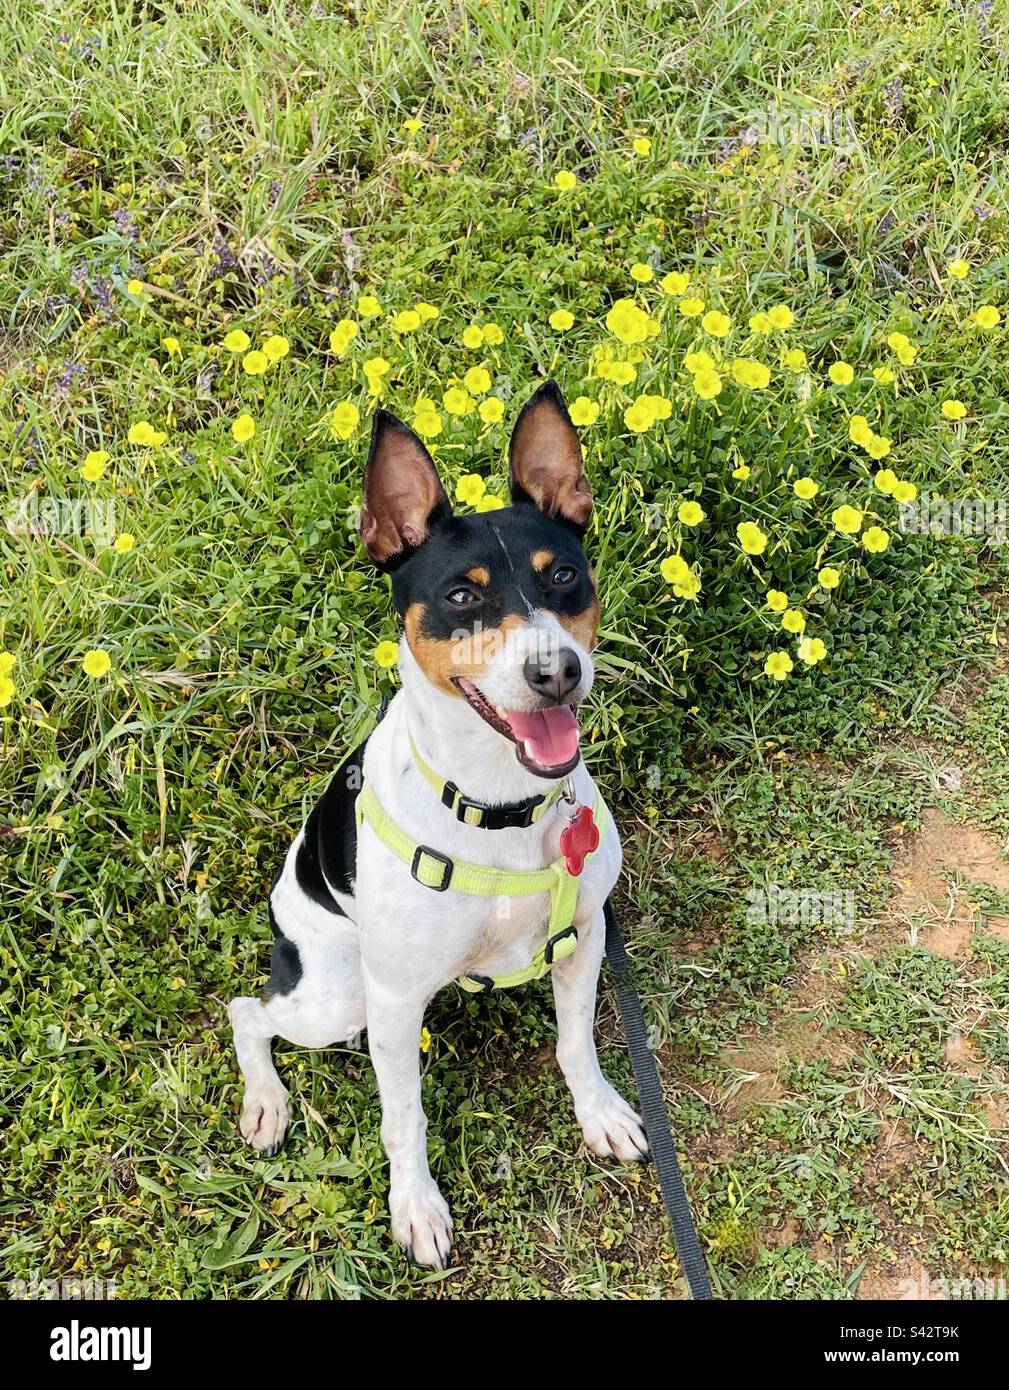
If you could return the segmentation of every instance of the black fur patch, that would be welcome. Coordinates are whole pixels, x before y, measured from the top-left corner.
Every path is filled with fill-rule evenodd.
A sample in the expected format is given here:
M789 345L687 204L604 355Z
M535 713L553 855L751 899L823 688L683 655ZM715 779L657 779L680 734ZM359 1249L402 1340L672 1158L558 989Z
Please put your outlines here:
M351 753L333 775L325 792L313 809L306 823L304 836L295 860L295 875L299 888L316 904L337 915L345 915L330 891L330 887L351 896L356 872L357 835L355 813L356 798L363 784L362 765L366 741Z
M271 960L271 973L265 993L267 997L289 994L295 989L301 979L303 971L299 952L296 945L280 931L271 906L269 913L269 918L274 934L274 942Z
M423 636L448 640L463 632L496 627L508 615L528 616L529 606L572 618L586 611L597 595L582 545L572 528L544 516L533 504L522 503L488 513L434 518L429 538L395 570L392 583L394 602L401 616L416 602L425 607L420 629ZM476 585L466 577L468 570L484 568L491 578L486 586ZM533 555L548 550L556 559L539 573L533 565ZM461 605L449 601L449 595L461 588L471 591L476 601ZM559 584L554 577L567 570L574 570L574 578Z

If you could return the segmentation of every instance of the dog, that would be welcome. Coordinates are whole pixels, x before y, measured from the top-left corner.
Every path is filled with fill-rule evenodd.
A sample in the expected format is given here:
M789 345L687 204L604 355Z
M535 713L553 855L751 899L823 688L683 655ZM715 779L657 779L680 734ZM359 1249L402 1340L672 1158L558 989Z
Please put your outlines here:
M619 876L621 853L617 831L580 756L577 708L592 688L599 613L597 584L581 544L594 506L578 436L556 383L547 382L525 403L514 426L509 448L511 506L456 516L423 441L388 411L376 410L364 482L360 534L371 561L387 576L404 629L398 650L402 687L367 740L338 770L290 848L269 896L274 940L270 980L263 997L234 999L228 1009L245 1090L239 1128L248 1143L270 1156L279 1150L289 1119L288 1096L270 1057L274 1035L312 1050L345 1043L365 1030L382 1100L381 1134L390 1164L391 1233L417 1264L446 1269L454 1235L449 1208L429 1171L418 1047L427 1003L454 979L472 991L551 973L558 1031L556 1051L588 1149L626 1162L648 1155L640 1117L602 1075L593 1038L596 988L604 947L604 906Z

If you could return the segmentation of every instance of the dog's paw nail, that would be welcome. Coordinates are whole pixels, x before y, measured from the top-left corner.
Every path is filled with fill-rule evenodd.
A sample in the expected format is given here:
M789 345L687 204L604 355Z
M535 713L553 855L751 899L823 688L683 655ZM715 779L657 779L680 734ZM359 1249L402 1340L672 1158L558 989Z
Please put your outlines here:
M240 1129L244 1138L265 1157L274 1157L282 1146L289 1118L287 1094L281 1087L277 1089L269 1088L263 1093L250 1095L247 1091L240 1121Z
M447 1268L452 1242L452 1221L447 1205L433 1180L429 1180L405 1195L398 1193L392 1198L390 1204L393 1215L393 1234L403 1247L408 1259L416 1265L443 1270Z
M589 1103L579 1107L578 1114L586 1145L592 1152L602 1157L611 1157L623 1161L642 1161L649 1157L647 1138L640 1118L615 1090L607 1089Z

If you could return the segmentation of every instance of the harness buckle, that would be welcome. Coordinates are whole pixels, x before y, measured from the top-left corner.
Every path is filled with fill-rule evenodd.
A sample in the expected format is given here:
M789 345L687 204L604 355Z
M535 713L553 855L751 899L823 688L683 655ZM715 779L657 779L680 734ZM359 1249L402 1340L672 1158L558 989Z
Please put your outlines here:
M443 892L448 889L454 868L452 859L420 843L414 853L410 871L413 878L424 886L428 887L438 892ZM420 878L419 873L423 856L438 862L442 866L443 872L441 881L437 883L430 883Z
M473 825L486 829L527 828L533 824L535 813L545 800L544 795L535 795L520 803L503 806L490 806L468 797L453 782L447 782L441 796L442 803L455 814L456 818L464 824ZM475 813L471 819L469 812Z
M562 941L571 936L578 937L577 929L573 924L562 931L557 933L548 939L544 948L544 959L548 967L554 964L555 947Z
M464 824L474 824L478 826L484 826L488 818L489 809L481 803L473 800L456 789L456 795L454 799L455 811L458 820ZM471 810L477 812L476 820L471 821L467 818L467 813Z

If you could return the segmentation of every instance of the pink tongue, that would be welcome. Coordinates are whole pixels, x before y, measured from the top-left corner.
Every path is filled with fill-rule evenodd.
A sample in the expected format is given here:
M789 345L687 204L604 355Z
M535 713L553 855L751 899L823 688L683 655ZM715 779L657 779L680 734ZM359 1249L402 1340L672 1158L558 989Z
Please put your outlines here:
M526 754L543 767L556 767L567 763L575 756L579 741L579 730L573 710L566 705L533 712L508 710L508 722L516 738L525 745Z

